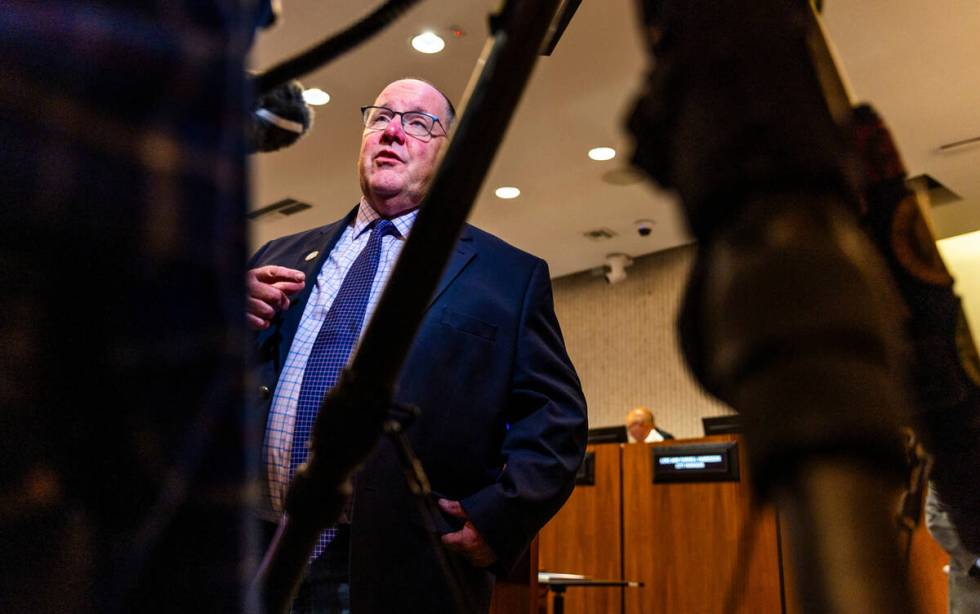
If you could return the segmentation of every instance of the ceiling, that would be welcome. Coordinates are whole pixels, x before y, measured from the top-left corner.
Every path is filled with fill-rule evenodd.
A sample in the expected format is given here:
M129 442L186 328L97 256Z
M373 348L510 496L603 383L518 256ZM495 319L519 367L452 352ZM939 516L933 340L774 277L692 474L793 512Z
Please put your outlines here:
M601 266L608 253L624 253L635 257L690 242L681 213L672 197L626 171L631 147L621 125L640 84L646 60L641 50L633 0L584 0L551 57L541 57L472 212L471 222L547 260L555 277ZM933 222L939 238L980 229L980 142L940 152L939 145L980 136L980 3L970 0L825 0L824 21L857 100L871 101L890 125L911 175L928 174L961 198L933 208ZM330 222L346 213L360 197L355 164L361 133L358 107L371 102L388 81L414 75L433 82L458 102L487 39L487 15L499 6L496 0L425 0L381 34L301 81L307 87L321 87L332 96L329 105L317 107L313 129L302 141L283 151L252 156L253 209L290 197L314 206L289 217L265 216L251 223L253 248L273 238ZM382 3L359 0L285 0L282 21L273 29L259 34L252 63L259 71L342 28ZM446 50L433 56L415 52L408 43L411 37L429 28L447 40ZM619 153L612 161L596 162L586 157L589 148L612 145ZM501 185L519 186L522 196L513 200L499 200L492 192ZM601 228L611 230L616 236L596 242L583 233ZM653 220L653 231L643 238L635 231L636 220ZM453 27L466 33L458 38L450 34Z

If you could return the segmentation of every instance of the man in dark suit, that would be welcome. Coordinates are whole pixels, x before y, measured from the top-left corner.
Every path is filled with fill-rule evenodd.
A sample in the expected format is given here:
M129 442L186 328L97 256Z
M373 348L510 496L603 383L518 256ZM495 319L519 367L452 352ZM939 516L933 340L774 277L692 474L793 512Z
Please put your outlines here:
M447 519L459 522L441 540L463 564L464 587L480 612L487 611L495 573L514 565L539 529L570 495L586 438L586 410L580 383L567 355L554 312L547 263L468 225L463 231L406 359L396 392L396 401L418 405L422 413L409 430L410 439L426 470ZM358 170L363 197L357 207L341 221L266 244L252 259L249 275L248 324L257 331L256 383L268 416L264 452L272 511L279 512L289 475L297 413L302 413L304 391L317 376L308 368L329 323L337 321L333 301L348 303L349 278L362 267L362 251L376 250L377 270L363 287L370 285L364 322L369 318L426 193L453 118L452 105L442 93L426 82L409 78L387 85L373 105L363 110L364 126ZM403 476L393 445L383 439L356 477L352 509L340 522L306 577L293 611L374 613L454 611L451 599Z

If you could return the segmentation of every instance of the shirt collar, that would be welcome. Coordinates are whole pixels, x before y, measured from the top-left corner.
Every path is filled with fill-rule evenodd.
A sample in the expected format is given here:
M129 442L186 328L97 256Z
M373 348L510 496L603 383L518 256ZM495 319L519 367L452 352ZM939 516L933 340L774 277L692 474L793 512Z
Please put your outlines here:
M353 223L353 237L357 239L364 231L368 229L373 222L381 217L367 201L363 196L360 201L357 213ZM402 238L406 239L417 217L419 209L416 208L412 210L390 219L399 232Z

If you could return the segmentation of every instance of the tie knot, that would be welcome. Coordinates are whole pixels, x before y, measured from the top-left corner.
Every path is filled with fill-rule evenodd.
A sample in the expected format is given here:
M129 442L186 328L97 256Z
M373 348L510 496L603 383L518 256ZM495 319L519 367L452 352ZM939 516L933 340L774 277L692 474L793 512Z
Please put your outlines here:
M372 234L378 237L379 239L389 235L400 236L400 233L395 225L391 220L382 218L376 221L372 229Z

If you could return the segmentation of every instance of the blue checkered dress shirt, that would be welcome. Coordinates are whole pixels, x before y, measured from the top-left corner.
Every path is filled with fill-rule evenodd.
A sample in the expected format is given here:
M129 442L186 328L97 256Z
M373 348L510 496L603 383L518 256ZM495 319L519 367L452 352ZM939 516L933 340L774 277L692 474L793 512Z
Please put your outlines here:
M353 262L368 243L370 224L380 216L362 199L353 223L346 228L319 272L292 343L274 395L266 429L265 452L268 471L267 476L273 509L279 512L283 511L286 490L290 478L289 467L292 455L292 445L296 412L306 366L316 338L331 306ZM401 236L387 236L382 241L379 266L371 287L362 332L366 329L384 287L417 216L417 210L391 219Z

